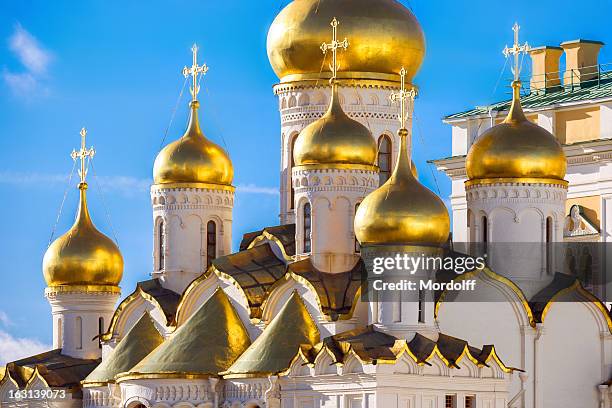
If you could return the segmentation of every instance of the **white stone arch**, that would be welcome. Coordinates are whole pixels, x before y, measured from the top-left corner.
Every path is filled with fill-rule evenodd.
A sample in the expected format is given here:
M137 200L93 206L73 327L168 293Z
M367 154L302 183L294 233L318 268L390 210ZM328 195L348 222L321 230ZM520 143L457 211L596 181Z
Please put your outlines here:
M393 369L393 374L416 374L419 372L419 368L414 359L410 357L407 353L402 353L395 363Z
M274 288L264 303L262 310L262 317L261 321L267 325L277 316L282 308L287 302L292 295L294 291L301 297L308 311L319 329L322 339L324 327L319 323L325 320L319 305L319 299L317 293L308 285L301 281L296 280L293 276L287 275L284 282Z
M205 303L210 299L217 289L221 288L228 297L248 332L251 339L255 339L261 332L256 326L251 323L249 310L248 301L244 293L237 286L234 282L226 279L222 276L211 269L207 274L202 276L191 283L186 289L181 298L177 308L176 321L176 329L183 324Z
M182 401L175 404L174 403L173 408L195 408L195 405L190 402L186 401Z
M457 363L458 369L454 367L453 375L456 377L468 377L477 378L479 373L478 367L470 360L465 356Z
M283 110L287 108L287 98L285 97L281 97L280 100L280 109Z
M342 372L345 374L359 374L364 372L363 366L360 360L351 352L345 359Z
M309 361L303 358L301 352L293 361L291 366L289 369L289 377L309 377L313 374L310 366Z
M516 214L516 218L518 221L520 223L524 216L529 213L531 212L535 212L540 217L540 221L543 222L545 219L545 213L538 207L533 206L529 206L521 209Z
M168 325L172 322L167 321L166 316L163 310L156 300L139 288L120 303L113 316L110 323L108 332L102 336L104 341L109 340L113 338L117 340L115 344L119 342L146 312L150 315L159 331L163 335L169 331Z
M291 95L289 98L288 103L288 108L293 108L297 106L297 99L295 95Z
M315 372L315 376L328 375L338 375L338 368L336 363L334 363L333 357L327 349L323 348L320 353L316 357L314 362Z
M374 93L370 93L372 94L369 94L368 103L368 105L375 106L379 105L380 104L378 96Z
M422 373L425 375L431 375L439 377L442 376L450 376L450 369L438 355L434 354L432 357L427 360L428 365L426 364L422 366Z
M305 92L298 94L297 104L301 107L310 105L310 99L309 95Z

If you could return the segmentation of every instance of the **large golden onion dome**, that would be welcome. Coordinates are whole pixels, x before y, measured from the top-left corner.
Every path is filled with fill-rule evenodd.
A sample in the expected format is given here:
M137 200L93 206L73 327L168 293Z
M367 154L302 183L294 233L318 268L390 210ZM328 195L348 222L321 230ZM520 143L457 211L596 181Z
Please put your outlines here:
M84 181L79 184L80 196L80 203L75 222L69 230L51 244L44 255L43 264L43 271L45 280L48 286L52 288L62 287L85 286L92 288L99 287L118 286L121 280L123 272L123 258L118 248L111 239L97 230L90 217L87 206L86 193L87 185Z
M412 79L421 66L425 53L425 41L423 32L419 23L413 14L396 0L294 0L281 11L275 19L268 32L267 47L268 56L273 69L282 82L310 79L319 79L321 75L321 44L330 40L329 22L335 17L340 21L343 34L349 39L352 52L339 54L339 62L343 72L339 73L339 78L368 79L377 79L399 81L397 73L403 66L406 70L408 82Z
M304 128L297 137L293 151L295 166L316 165L336 165L369 169L373 170L377 155L377 146L369 130L359 122L350 118L343 110L339 101L337 85L332 83L332 96L329 107L324 115Z
M439 245L445 243L448 239L450 231L450 220L447 208L439 197L430 190L417 181L411 169L411 163L408 157L406 145L407 129L400 129L399 134L401 142L399 155L392 175L382 186L368 195L359 206L355 218L354 225L356 237L362 245Z
M565 183L564 178L566 171L567 163L565 154L558 140L550 132L528 120L525 116L520 103L520 82L516 80L513 84L513 99L509 113L503 122L485 131L475 142L469 150L466 161L468 184L479 184L500 181L519 181L528 182Z
M196 100L190 102L191 113L187 130L181 138L165 146L156 158L154 165L154 184L160 185L169 184L206 184L230 186L233 179L233 165L225 150L205 137L200 127L197 112L200 103Z

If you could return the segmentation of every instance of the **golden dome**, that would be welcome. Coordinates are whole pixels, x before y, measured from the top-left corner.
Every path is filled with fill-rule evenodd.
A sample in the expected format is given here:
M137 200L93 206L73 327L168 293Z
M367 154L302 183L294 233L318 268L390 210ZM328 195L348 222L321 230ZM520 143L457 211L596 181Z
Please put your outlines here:
M470 184L509 180L516 181L558 183L563 181L566 172L567 162L563 149L555 136L543 128L533 123L526 118L523 112L520 101L520 82L516 80L513 84L513 100L509 113L503 122L485 131L470 148L466 161L466 168Z
M227 153L219 146L206 138L200 128L197 111L200 103L196 100L190 103L191 111L189 122L186 132L180 139L173 142L164 147L157 157L154 164L154 184L197 183L231 186L233 178L233 166Z
M400 129L399 134L401 142L399 156L391 177L380 187L368 195L359 206L355 217L354 226L357 239L363 245L425 244L432 245L438 245L447 241L450 231L450 220L447 208L439 197L415 179L408 156L406 145L407 129Z
M321 118L311 123L302 130L296 140L293 152L295 166L312 165L337 165L373 169L377 156L377 146L370 132L365 126L349 117L343 110L340 104L335 82L332 86L332 96L328 110Z
M281 11L275 19L268 32L267 47L268 56L273 69L282 82L307 79L318 80L321 76L321 54L320 45L324 42L329 42L331 33L329 22L336 16L340 24L342 34L341 38L348 37L352 52L338 54L339 62L343 72L339 72L339 78L399 80L397 73L404 66L406 70L408 82L412 79L422 64L425 52L425 41L423 32L419 23L413 14L396 0L294 0Z
M83 182L79 184L80 196L80 203L75 222L69 230L51 244L44 255L43 264L43 270L45 281L49 287L74 286L116 286L120 283L123 272L123 258L118 248L112 240L96 229L90 217L87 206L86 195L87 184Z

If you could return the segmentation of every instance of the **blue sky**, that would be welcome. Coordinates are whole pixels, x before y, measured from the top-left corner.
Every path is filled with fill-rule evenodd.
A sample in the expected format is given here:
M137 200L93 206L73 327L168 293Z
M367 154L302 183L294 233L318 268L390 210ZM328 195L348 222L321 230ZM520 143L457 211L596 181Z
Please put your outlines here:
M89 144L96 146L95 168L102 194L91 178L90 203L96 226L112 236L106 206L126 262L122 294L130 294L136 282L147 278L151 268L151 213L148 191L154 158L159 150L183 82L180 69L190 62L190 44L198 42L203 60L211 67L201 89L202 123L208 137L225 147L233 160L238 188L234 219L234 248L243 232L278 223L279 117L272 86L277 80L268 63L265 47L267 28L288 0L230 1L46 1L0 1L0 213L4 218L0 248L2 287L0 291L0 362L48 346L51 342L50 308L43 296L44 284L40 266L72 168L69 152L79 144L79 129L85 125L89 131ZM591 0L588 9L602 12L573 14L576 6L568 1L515 1L496 5L489 1L405 0L422 24L427 40L427 59L415 80L421 91L416 107L415 158L422 181L447 199L451 187L446 176L427 169L426 160L450 155L450 128L439 120L443 115L505 97L508 71L497 90L495 85L505 62L500 50L512 41L511 27L516 20L522 25L522 38L534 46L551 45L578 38L612 41L608 22L611 0ZM76 205L76 190L71 186L55 235L63 233L71 224ZM179 138L186 122L186 91L165 142ZM612 62L612 51L603 47L601 62Z

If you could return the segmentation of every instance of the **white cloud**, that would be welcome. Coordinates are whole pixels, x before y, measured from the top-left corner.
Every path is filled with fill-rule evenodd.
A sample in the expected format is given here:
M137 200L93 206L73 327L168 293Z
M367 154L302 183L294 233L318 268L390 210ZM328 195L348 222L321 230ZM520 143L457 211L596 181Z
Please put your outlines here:
M11 320L5 312L0 310L0 324L4 325L5 326L10 326L13 324Z
M13 73L5 70L2 74L4 80L14 94L21 95L31 95L37 87L37 81L31 74L27 73Z
M35 339L23 338L17 338L4 331L0 330L0 366L4 366L8 362L14 361L26 357L38 354L42 352L50 350L51 347Z
M88 180L92 188L99 188L92 183L98 183L104 192L117 193L126 196L131 196L148 192L152 182L150 179L144 179L127 176L98 176L97 179L92 177L92 173L89 173ZM54 187L66 188L68 180L68 175L26 172L0 171L0 184L21 185L31 185L45 188ZM251 184L241 185L237 186L237 193L258 194L277 196L279 195L278 189L271 187L264 187ZM73 177L72 182L76 184L76 173Z
M266 187L259 186L252 184L248 184L244 185L237 185L237 192L240 193L261 194L278 196L280 194L278 188Z
M21 185L32 185L45 188L54 187L58 187L65 188L68 182L69 177L67 175L57 174L4 171L0 171L0 184ZM127 196L148 191L151 183L150 179L142 179L126 176L102 176L95 179L91 177L88 178L88 183L97 182L104 192L115 192ZM72 181L76 186L77 178L76 173L73 177ZM91 188L98 188L98 185Z
M50 53L41 47L36 38L27 31L19 24L17 24L12 35L9 39L9 47L28 71L31 73L40 75L45 73L52 58Z
M37 90L37 95L46 94L47 90L40 84L41 80L45 75L49 65L53 59L52 54L41 46L36 38L27 31L18 23L8 41L8 44L10 49L25 69L23 72L11 72L5 67L2 73L2 78L14 94L26 98L30 98L35 90Z

